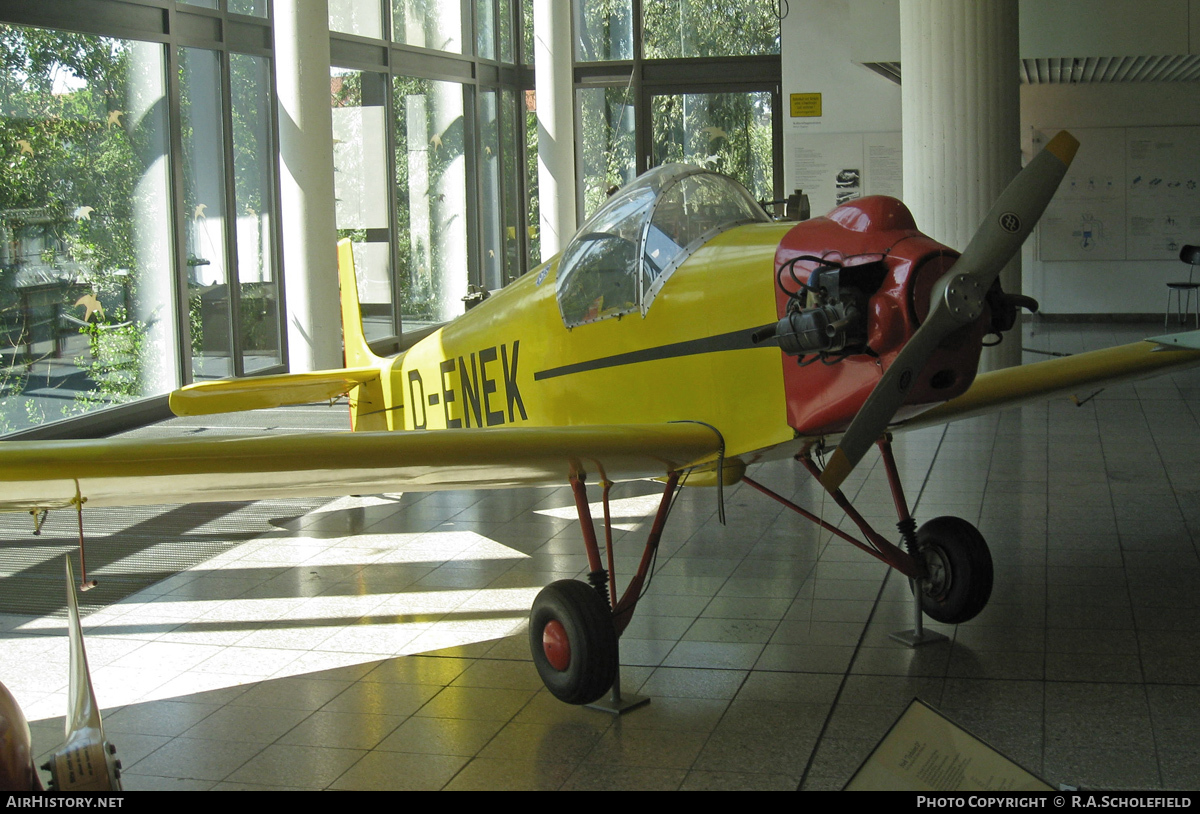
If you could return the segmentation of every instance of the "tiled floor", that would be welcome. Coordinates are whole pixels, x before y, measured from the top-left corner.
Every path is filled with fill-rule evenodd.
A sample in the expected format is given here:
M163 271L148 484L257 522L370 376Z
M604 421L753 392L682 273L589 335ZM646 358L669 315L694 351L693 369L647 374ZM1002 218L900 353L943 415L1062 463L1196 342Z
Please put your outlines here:
M109 736L118 745L128 789L326 788L365 789L828 789L840 787L913 696L919 696L1050 782L1098 788L1200 788L1200 372L1106 390L1080 408L1062 400L900 437L896 449L918 520L954 513L976 523L990 542L997 574L992 603L975 621L945 631L952 641L911 651L886 636L912 624L905 582L842 541L832 541L745 486L727 491L728 525L718 525L712 490L685 490L668 525L653 584L622 644L624 687L651 695L652 705L619 718L558 703L542 688L526 650L525 615L540 585L581 574L586 566L567 489L448 493L343 499L164 580L84 619L89 657ZM67 671L61 619L0 615L0 677L24 705L41 749L60 740ZM1148 326L1049 326L1026 338L1027 347L1069 352L1135 339ZM649 486L627 485L615 503L623 571L628 575L657 496ZM753 476L829 517L839 516L794 464L760 466ZM856 505L888 534L894 518L879 467L857 485Z

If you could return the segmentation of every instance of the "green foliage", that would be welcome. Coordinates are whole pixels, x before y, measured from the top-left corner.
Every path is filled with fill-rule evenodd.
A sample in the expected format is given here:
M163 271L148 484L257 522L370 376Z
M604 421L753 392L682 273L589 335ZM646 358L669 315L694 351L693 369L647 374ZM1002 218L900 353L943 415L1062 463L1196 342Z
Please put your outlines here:
M778 54L780 50L780 26L775 3L761 0L687 0L683 2L648 2L643 2L643 44L646 59L654 59Z
M134 186L141 173L134 140L126 133L122 99L128 67L128 53L115 41L78 34L0 26L0 59L6 69L0 73L0 96L5 102L0 131L0 210L41 209L57 213L61 222L56 225L57 237L66 243L68 255L96 274L133 266L131 221ZM82 206L92 207L86 218L75 213ZM120 112L113 123L108 114ZM62 86L76 89L61 93Z
M632 59L632 0L575 0L580 7L579 19L583 22L577 34L577 59L581 61L600 61ZM652 1L646 5L655 5Z
M95 385L94 389L78 392L74 402L84 411L100 407L129 402L140 398L143 394L142 362L147 326L141 323L105 324L95 321L80 328L80 333L88 338L89 356L81 359L81 366Z
M63 383L73 361L95 388L78 394L70 413L141 397L140 357L145 326L118 324L137 300L136 250L139 225L135 214L139 183L149 163L162 157L161 114L147 113L140 122L129 109L127 89L134 70L159 70L155 59L135 66L130 46L123 41L87 35L0 25L0 223L14 251L8 256L3 288L7 355L12 365L1 372L0 432L47 420L40 401L22 395L31 387L29 371L34 363L49 367L45 379L38 373L40 387L55 378ZM109 323L91 322L80 331L87 336L87 351L63 362L24 359L26 341L61 342L70 353L70 329L61 314L76 313L81 284L104 303ZM17 302L34 282L39 282L36 309L54 314L48 320ZM47 288L45 277L59 281Z
M540 225L540 206L538 156L538 128L536 111L526 109L525 116L526 159L527 205L528 248L527 269L531 269L540 264L542 259Z
M778 54L780 47L780 24L775 3L761 0L643 0L641 26L645 59L660 59ZM632 0L575 0L581 8L578 36L578 58L582 61L632 60L633 37Z
M584 216L588 217L603 204L612 188L622 186L636 178L635 129L633 102L630 87L606 87L580 90L577 95L581 109L582 139L583 149L579 159L583 163L584 191Z
M649 106L653 165L676 161L699 164L734 177L760 198L773 198L773 167L770 93L687 93L651 95ZM676 0L665 2L642 2L643 59L667 59L778 54L780 25L775 4L751 0ZM581 111L584 214L589 215L603 203L612 187L625 185L637 174L634 124L636 100L629 84L576 91ZM632 0L575 0L581 5L578 56L583 61L632 60ZM637 121L638 129L648 125Z
M652 98L652 117L654 128L654 164L681 162L696 164L736 178L758 199L771 199L773 182L771 101L769 92L662 95Z
M465 192L452 182L451 170L463 161L465 146L462 88L458 84L407 77L393 78L395 121L395 156L397 203L397 233L400 279L399 303L404 320L438 322L462 308L461 303L447 302L448 280L466 277L466 268L451 268L446 255L450 249L462 250L455 242L465 240ZM411 177L412 169L418 168L420 177Z

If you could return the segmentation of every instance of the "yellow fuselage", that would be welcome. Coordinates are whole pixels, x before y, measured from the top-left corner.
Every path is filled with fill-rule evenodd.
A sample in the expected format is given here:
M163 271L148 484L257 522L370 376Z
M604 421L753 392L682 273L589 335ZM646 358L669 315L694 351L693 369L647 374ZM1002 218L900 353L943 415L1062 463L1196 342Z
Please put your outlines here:
M393 362L384 385L391 429L622 424L653 424L674 421L700 421L716 427L724 436L727 455L737 455L774 446L794 438L787 423L780 352L775 344L747 348L745 339L754 328L777 321L773 254L788 225L754 224L730 229L709 241L672 274L644 315L636 313L570 328L565 327L555 296L555 260L544 274L538 268L423 340ZM724 336L741 344L736 349L720 350Z

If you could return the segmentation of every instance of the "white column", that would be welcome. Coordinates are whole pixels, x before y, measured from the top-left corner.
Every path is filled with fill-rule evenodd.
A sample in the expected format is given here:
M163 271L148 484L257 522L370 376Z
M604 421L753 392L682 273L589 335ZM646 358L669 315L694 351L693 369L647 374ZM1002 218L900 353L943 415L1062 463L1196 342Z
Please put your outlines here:
M294 373L342 366L340 310L336 269L336 231L331 108L330 103L330 57L327 0L276 0L274 7L275 61L280 133L280 204L289 368Z
M573 44L571 30L571 4L562 0L534 0L534 56L537 103L540 222L542 259L547 260L562 250L576 230L575 149L573 102Z
M1019 99L1018 0L906 0L900 4L901 40L904 198L922 231L957 250L963 250L992 204L1021 167ZM1019 327L997 348L985 350L981 371L1020 363ZM1006 292L1020 293L1020 254L1001 272L1001 284Z
M180 350L178 336L180 307L187 313L187 299L180 306L169 243L171 233L168 146L163 48L160 44L131 41L125 121L127 127L141 131L143 151L139 157L145 170L137 180L134 197L134 249L137 296L132 317L144 325L143 352L140 359L143 391L140 395L154 395L168 392L179 385Z

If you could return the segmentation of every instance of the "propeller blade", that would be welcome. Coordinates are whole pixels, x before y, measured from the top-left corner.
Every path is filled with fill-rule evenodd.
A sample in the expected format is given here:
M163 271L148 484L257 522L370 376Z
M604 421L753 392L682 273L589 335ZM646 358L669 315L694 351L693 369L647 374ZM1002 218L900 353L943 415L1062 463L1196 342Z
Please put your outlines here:
M121 790L119 761L114 758L115 750L105 739L99 708L89 674L70 558L66 557L66 563L69 646L69 669L68 713L65 723L65 742L51 756L45 768L51 772L51 789L60 792Z
M1066 131L1060 131L1012 181L997 200L961 256L933 287L929 315L892 362L846 431L822 474L821 483L830 492L837 490L873 443L883 434L937 347L954 331L977 320L983 311L985 295L1004 267L1018 251L1047 206L1077 151L1079 142Z
M74 589L73 571L69 556L65 561L67 581L69 651L69 694L70 713L65 722L65 735L69 739L73 732L86 729L99 729L101 724L99 711L92 686L83 641L80 617Z

